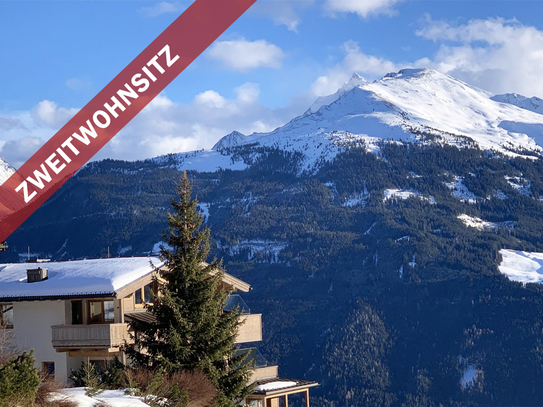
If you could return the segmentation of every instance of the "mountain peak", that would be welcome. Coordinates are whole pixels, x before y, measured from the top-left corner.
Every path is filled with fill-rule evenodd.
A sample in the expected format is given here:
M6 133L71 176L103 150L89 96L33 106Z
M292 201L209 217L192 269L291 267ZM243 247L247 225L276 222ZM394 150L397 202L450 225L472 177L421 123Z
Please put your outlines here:
M328 105L332 103L339 98L356 87L364 86L369 83L361 76L357 73L353 73L351 77L338 91L333 94L325 96L318 97L317 99L304 114L304 116L314 113L319 110L323 106Z
M439 76L447 76L435 70L427 68L423 68L417 69L406 68L401 70L397 72L393 72L386 74L383 78L399 79L416 78L434 76L432 77Z
M341 87L339 91L343 91L346 92L356 87L367 84L368 83L362 76L357 73L353 73L351 77L348 82L347 82Z
M238 131L234 131L220 139L212 148L212 150L217 151L228 148L243 144L247 137Z

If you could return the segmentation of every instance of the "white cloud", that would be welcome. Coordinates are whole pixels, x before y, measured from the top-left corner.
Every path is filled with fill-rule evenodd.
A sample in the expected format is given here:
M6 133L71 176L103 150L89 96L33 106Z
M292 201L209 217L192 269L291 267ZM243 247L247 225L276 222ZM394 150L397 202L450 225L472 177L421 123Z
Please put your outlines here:
M276 68L281 68L285 55L281 48L264 40L250 41L243 38L238 40L222 41L215 42L208 52L208 57L219 61L226 67L233 70L244 72L261 67Z
M543 32L533 27L522 25L518 21L499 18L491 18L484 20L472 20L462 25L452 25L443 21L433 21L428 17L425 22L425 27L417 31L418 36L441 43L439 50L433 57L417 61L418 64L423 64L495 93L515 92L530 96L537 95L543 97L543 82L540 77L543 70Z
M312 85L312 92L317 96L322 96L331 94L337 91L342 85L348 81L352 74L356 72L369 79L373 79L382 76L388 72L396 71L401 68L397 65L389 60L374 56L368 55L361 51L359 45L353 41L347 41L342 47L345 56L342 62L330 68L326 75L320 76Z
M440 46L436 54L412 61L393 61L389 59L364 53L354 41L348 41L343 45L344 57L341 62L329 68L327 73L313 82L312 91L315 95L320 96L333 93L348 80L355 71L368 79L376 79L388 73L405 68L432 68L494 93L519 93L529 97L536 95L543 98L543 82L540 77L543 70L543 32L533 27L522 25L518 21L493 18L482 20L474 20L462 25L455 25L442 21L434 21L427 17L422 28L416 32L419 37L436 42Z
M0 117L0 130L2 131L6 131L11 130L17 128L25 129L26 128L22 122L20 120L11 118L6 118Z
M383 14L391 16L397 13L392 7L392 6L402 0L326 0L324 6L325 11L330 15L334 16L338 13L355 13L364 18L374 15Z
M0 111L0 156L16 168L20 166L37 151L44 142L52 137L57 130L75 114L79 110L74 108L69 109L60 107L54 102L46 100L40 102L32 109L28 111L16 111L10 112Z
M195 105L205 106L209 108L214 108L221 109L225 107L226 103L226 99L215 91L209 90L199 94L195 96L194 101Z
M31 156L43 145L43 141L40 137L26 136L15 140L6 141L3 145L1 150L1 155L3 159L16 168L20 167Z
M164 94L160 94L117 135L99 151L93 159L109 158L130 160L143 159L165 154L211 148L219 139L234 130L247 134L270 131L290 120L294 116L303 112L308 105L295 103L289 108L273 109L263 106L259 101L260 89L257 83L246 83L233 89L234 97L228 98L213 90L207 90L196 95L190 103L181 104L173 101ZM48 140L56 133L60 128L79 109L59 107L54 101L44 100L28 111L12 112L0 112L0 156L15 167L19 167L27 160Z
M165 154L211 148L219 139L234 130L247 134L272 130L277 127L284 124L300 111L295 112L289 109L270 109L259 103L260 88L258 84L246 83L233 90L235 97L228 98L213 90L207 90L196 95L190 103L182 104L176 103L163 94L159 96L137 116L97 154L96 159L106 158L126 159L130 160L147 158Z
M301 22L300 12L314 4L314 0L279 1L273 0L259 0L249 9L249 13L259 16L268 17L277 25L284 25L289 31L298 32L298 28Z
M150 7L143 7L137 10L142 15L148 17L156 17L163 14L167 14L172 13L180 14L187 8L179 2L171 2L161 1Z
M79 109L74 109L59 108L56 103L48 100L40 101L33 111L35 121L41 121L48 125L52 128L59 128L78 112Z

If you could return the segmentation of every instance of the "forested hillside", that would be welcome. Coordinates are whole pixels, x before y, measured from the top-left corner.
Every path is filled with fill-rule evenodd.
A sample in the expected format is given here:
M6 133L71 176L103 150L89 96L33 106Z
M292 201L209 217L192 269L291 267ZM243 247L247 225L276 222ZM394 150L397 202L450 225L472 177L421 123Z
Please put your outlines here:
M254 285L252 292L243 296L253 312L263 312L264 342L258 345L268 362L280 364L280 375L318 380L322 385L313 391L315 406L543 406L543 287L511 282L499 273L500 248L543 252L543 159L514 158L473 148L418 143L382 142L370 152L364 142L357 142L330 161L322 161L315 172L302 171L302 155L270 147L230 146L228 153L249 164L244 171L189 172L198 201L212 231L213 255L224 259L225 270ZM173 156L141 162L103 161L86 166L9 238L10 247L1 261L16 261L28 252L58 259L106 256L139 255L152 251L166 225L166 213L180 175Z

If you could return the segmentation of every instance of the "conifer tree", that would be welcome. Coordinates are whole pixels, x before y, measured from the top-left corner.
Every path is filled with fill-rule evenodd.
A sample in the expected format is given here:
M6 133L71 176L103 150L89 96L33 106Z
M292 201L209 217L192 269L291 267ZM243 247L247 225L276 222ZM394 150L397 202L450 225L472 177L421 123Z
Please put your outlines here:
M227 298L231 291L222 284L223 270L221 262L214 260L209 264L205 262L209 251L209 227L202 227L203 218L197 211L197 200L191 200L191 185L185 172L177 191L179 200L172 199L173 213L168 213L168 230L163 234L167 245L161 248L159 256L165 266L158 271L165 283L156 278L157 294L153 298L153 303L146 306L148 312L153 315L155 322L133 321L130 326L136 331L136 348L127 348L128 355L137 365L155 369L164 369L169 372L182 371L203 371L219 391L216 401L217 406L233 406L249 393L248 381L250 365L243 364L243 356L235 356L234 342L240 322L240 310L227 312L223 310Z

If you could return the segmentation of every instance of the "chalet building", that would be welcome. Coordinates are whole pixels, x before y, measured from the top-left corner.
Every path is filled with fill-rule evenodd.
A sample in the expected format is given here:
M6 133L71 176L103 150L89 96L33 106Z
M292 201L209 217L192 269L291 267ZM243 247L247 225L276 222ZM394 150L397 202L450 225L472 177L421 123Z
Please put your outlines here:
M149 318L143 306L151 301L152 283L156 270L164 266L158 257L134 257L52 262L0 264L0 317L18 351L34 351L37 367L50 374L60 381L68 383L71 370L77 370L83 362L89 361L105 367L116 355L121 361L126 362L121 346L132 341L127 323L132 319L142 319ZM278 378L278 367L268 365L255 348L244 348L242 344L262 341L261 314L253 314L238 294L229 296L225 310L230 310L237 306L242 310L244 323L240 327L236 341L240 352L249 352L249 359L255 360L256 367L252 374L252 380L256 385L254 392L247 400L249 407L271 407L288 406L288 396L297 393L305 393L305 405L309 407L309 389L318 383ZM225 286L237 292L249 292L250 285L226 273L221 281Z

